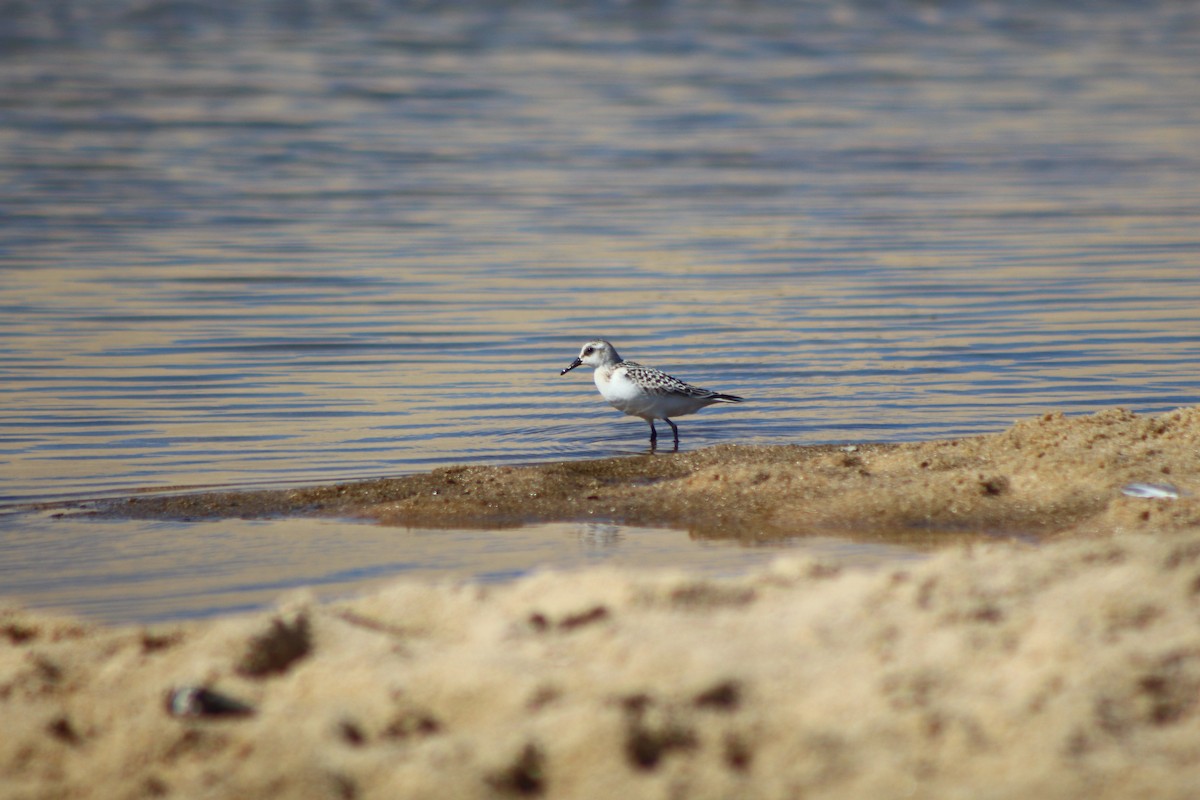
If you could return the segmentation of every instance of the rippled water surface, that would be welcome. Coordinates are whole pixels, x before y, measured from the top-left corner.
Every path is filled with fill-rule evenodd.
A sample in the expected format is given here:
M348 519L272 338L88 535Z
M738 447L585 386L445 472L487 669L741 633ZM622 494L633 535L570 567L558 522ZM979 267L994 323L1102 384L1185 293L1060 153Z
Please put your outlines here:
M608 336L626 356L752 401L681 420L682 445L918 439L991 431L1043 410L1082 412L1119 405L1150 413L1196 402L1200 385L1200 11L1190 3L727 2L379 4L71 1L7 8L0 36L0 503L87 497L142 488L320 482L411 472L449 463L538 461L637 452L646 446L645 424L605 407L585 374L558 375L587 337Z

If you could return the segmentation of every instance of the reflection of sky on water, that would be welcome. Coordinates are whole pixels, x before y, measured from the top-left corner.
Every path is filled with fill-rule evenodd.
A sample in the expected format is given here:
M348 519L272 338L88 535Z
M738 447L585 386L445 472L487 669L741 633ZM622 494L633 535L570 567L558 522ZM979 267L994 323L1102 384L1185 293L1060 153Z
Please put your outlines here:
M735 575L762 566L785 551L848 566L870 567L920 557L903 547L823 538L799 539L766 547L746 547L730 541L693 541L682 531L588 523L550 523L497 531L397 529L336 519L230 520L188 523L141 521L101 521L84 517L53 518L46 515L0 516L0 545L6 557L0 564L0 582L6 595L40 606L57 607L109 622L161 620L231 613L270 605L289 592L311 589L322 600L349 596L396 577L443 580L509 581L538 569L569 569L605 565L632 569L675 568L710 577Z

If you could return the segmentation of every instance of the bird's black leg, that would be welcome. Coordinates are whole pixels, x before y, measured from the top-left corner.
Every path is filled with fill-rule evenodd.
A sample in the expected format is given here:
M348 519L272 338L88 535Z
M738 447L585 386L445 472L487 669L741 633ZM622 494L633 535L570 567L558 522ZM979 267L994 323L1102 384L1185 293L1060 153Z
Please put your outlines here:
M674 446L676 450L678 450L679 442L678 428L677 428L676 424L669 419L665 418L663 419L669 424L673 432L674 436Z
M651 431L650 440L650 444L651 450L656 449L657 437L657 432L653 420L647 420Z

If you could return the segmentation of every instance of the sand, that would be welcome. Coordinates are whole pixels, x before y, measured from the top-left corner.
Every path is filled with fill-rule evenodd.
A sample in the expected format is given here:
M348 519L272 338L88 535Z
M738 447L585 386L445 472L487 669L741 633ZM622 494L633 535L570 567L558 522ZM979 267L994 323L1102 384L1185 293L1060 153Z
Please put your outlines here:
M553 797L805 798L847 797L1194 797L1200 782L1200 499L1200 409L1190 408L1152 417L1114 410L1076 419L1047 414L994 435L942 442L846 447L719 447L693 452L518 468L460 467L408 478L290 491L146 497L77 509L85 513L194 518L228 515L355 514L398 525L513 525L535 520L595 518L690 528L697 536L786 536L844 531L893 539L918 534L941 545L928 560L870 570L845 570L817 560L784 556L765 570L736 579L710 580L679 573L596 570L539 574L502 586L401 581L368 596L328 605L298 594L261 613L191 623L108 627L9 606L0 607L0 797L412 798ZM177 687L204 688L245 713L207 714L180 700L173 714L165 699ZM1172 485L1179 497L1133 497L1121 492L1131 482Z

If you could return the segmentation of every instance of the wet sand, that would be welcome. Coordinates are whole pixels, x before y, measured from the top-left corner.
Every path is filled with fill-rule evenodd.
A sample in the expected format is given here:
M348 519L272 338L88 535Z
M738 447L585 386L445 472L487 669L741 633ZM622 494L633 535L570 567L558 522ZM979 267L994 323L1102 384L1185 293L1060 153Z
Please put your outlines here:
M1076 419L1047 414L991 436L918 444L804 448L725 446L693 452L527 467L461 467L411 477L299 490L144 497L71 509L71 513L181 518L314 514L364 516L391 525L499 527L533 521L596 519L687 528L696 535L766 538L853 530L859 535L943 542L942 550L925 562L866 571L791 556L742 579L706 580L680 573L602 570L540 574L500 587L404 580L371 595L331 605L292 595L272 611L195 623L110 628L8 606L0 609L0 793L7 797L835 797L1192 797L1200 761L1200 458L1200 408L1150 417L1114 410ZM248 705L249 715L170 714L163 698L180 686L203 687ZM1175 486L1177 498L1130 497L1121 488L1135 482Z
M1153 505L1123 497L1119 488L1130 482L1187 484L1198 477L1197 446L1200 442L1200 407L1154 416L1139 416L1120 409L1072 419L1055 413L1020 422L1000 434L945 441L891 445L757 447L726 445L700 450L522 467L471 466L439 469L427 474L302 489L136 497L93 505L77 511L108 516L178 519L320 515L365 517L383 524L418 527L508 527L535 522L605 519L631 525L678 527L702 536L764 539L846 532L889 538L975 532L1049 537L1192 525L1200 518L1192 501Z

